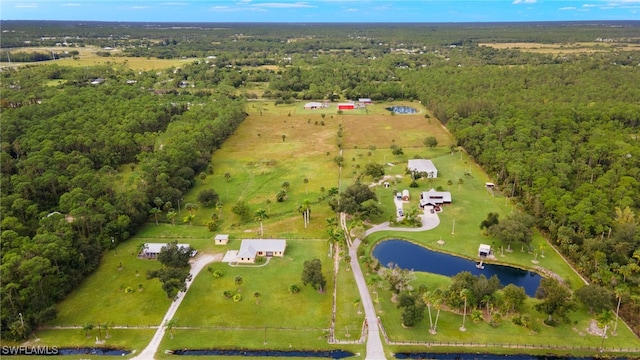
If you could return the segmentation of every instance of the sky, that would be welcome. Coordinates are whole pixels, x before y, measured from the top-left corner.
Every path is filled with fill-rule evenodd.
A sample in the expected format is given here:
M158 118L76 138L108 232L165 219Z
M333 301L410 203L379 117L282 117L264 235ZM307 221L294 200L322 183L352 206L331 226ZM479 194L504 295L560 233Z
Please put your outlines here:
M319 0L301 1L269 0L149 0L0 0L0 20L54 20L156 22L282 22L305 23L342 22L511 22L546 21L635 20L640 20L640 0Z

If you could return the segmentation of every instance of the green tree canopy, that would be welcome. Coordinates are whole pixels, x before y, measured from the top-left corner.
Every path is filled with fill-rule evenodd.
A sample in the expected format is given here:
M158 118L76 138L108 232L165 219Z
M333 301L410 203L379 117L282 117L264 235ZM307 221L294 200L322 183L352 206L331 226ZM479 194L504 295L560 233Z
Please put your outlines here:
M191 255L194 250L190 247L179 247L177 241L169 243L163 247L157 257L158 261L165 266L171 268L183 268L188 266Z
M310 284L312 287L322 293L326 285L326 280L322 272L322 264L320 260L316 258L312 260L308 260L304 262L302 276L302 281L304 285Z

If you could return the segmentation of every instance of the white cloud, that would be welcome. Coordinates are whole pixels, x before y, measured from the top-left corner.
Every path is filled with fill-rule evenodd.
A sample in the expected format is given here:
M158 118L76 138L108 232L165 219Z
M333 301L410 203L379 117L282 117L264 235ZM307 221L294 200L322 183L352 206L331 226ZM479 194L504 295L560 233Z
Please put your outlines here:
M358 12L359 10L354 8L350 8L345 10L348 12Z
M515 0L511 3L514 4L532 4L537 3L537 0Z
M570 7L565 7L559 8L559 10L564 11L572 10L576 10L578 8L574 7L568 6Z
M35 3L20 3L13 6L16 8L36 8L39 6Z
M67 4L63 4L60 6L71 7L77 7L82 5L78 3L65 3Z
M252 6L256 7L267 8L274 8L278 9L289 8L312 8L317 7L312 5L311 5L306 2L287 3L281 2L270 2L272 3L267 3L253 4Z
M167 3L163 3L160 5L169 6L188 6L189 4L185 2L165 2Z
M582 7L585 8L593 8L598 6L594 4L593 4L583 4Z

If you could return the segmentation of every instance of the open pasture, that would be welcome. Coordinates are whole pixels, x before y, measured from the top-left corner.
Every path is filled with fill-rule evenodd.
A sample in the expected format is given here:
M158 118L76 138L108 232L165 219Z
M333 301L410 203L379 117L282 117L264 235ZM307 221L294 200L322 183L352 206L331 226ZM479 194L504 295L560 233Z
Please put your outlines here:
M150 70L157 70L180 66L194 61L194 58L180 59L163 59L121 56L120 51L116 49L108 51L111 56L100 56L96 53L107 51L93 46L85 47L37 47L19 48L11 49L11 53L16 52L28 52L56 53L78 51L79 55L74 58L65 58L48 61L29 63L11 63L11 66L16 66L40 64L58 64L62 66L87 67L87 66L104 65L122 66L126 68L145 71ZM3 62L3 66L8 66L9 64Z
M516 49L524 52L541 53L556 55L562 54L606 52L613 51L636 51L640 49L640 45L632 43L624 43L612 41L610 42L584 42L561 44L531 43L516 42L514 43L481 43L480 46L492 47L498 49Z
M393 115L386 113L364 116L349 115L345 114L338 117L344 127L344 148L351 148L357 147L363 149L373 146L377 148L389 148L393 143L405 149L414 148L425 148L424 139L429 136L435 136L438 141L438 146L446 148L453 143L453 139L446 129L437 121L425 118L423 114ZM385 105L374 105L383 107Z

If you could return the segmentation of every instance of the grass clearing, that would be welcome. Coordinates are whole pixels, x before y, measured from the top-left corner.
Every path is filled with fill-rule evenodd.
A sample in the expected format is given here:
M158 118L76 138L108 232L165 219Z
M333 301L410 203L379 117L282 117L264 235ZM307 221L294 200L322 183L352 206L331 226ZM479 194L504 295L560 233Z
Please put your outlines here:
M217 348L288 349L291 343L293 349L342 349L364 353L364 345L327 345L326 330L331 324L331 293L319 294L307 286L297 295L288 294L288 285L299 284L303 261L317 257L321 259L328 284L334 284L333 261L329 258L325 219L334 216L323 197L327 189L339 185L343 191L368 162L385 164L386 174L395 176L389 188L374 186L384 213L371 220L375 223L387 221L396 211L392 198L395 191L409 189L412 201L405 209L416 207L420 192L439 187L452 193L453 204L445 206L440 216L440 226L428 232L412 233L385 231L368 236L365 253L369 254L376 242L389 238L404 238L429 248L475 258L479 243L491 244L497 254L500 245L480 232L479 225L488 212L499 212L502 219L517 209L508 198L487 191L484 184L491 179L462 152L451 153L452 136L435 120L431 121L423 115L388 115L382 103L369 106L368 115L356 114L304 113L301 103L277 106L272 102L254 101L247 104L248 118L212 157L214 172L203 179L197 178L195 187L180 202L182 217L187 214L185 203L197 203L197 194L204 189L215 189L224 205L221 210L202 206L193 212L196 217L193 225L187 225L176 219L177 226L169 225L163 213L159 217L162 224L149 223L133 238L105 254L99 269L59 305L60 315L53 325L81 325L106 321L118 326L157 326L170 303L157 280L146 280L146 270L159 266L157 262L137 259L135 253L139 243L177 241L190 244L201 252L221 254L230 249L238 249L240 238L258 238L260 225L253 215L258 208L266 209L269 216L263 223L265 238L287 238L289 246L284 258L274 258L264 267L230 267L226 264L212 262L211 269L224 271L224 277L216 280L205 268L196 279L175 317L179 321L174 338L164 337L158 355L167 349L186 348ZM461 315L445 311L441 313L438 336L428 335L428 318L411 330L400 326L400 313L386 289L375 288L372 297L387 332L393 341L445 341L506 342L537 344L595 344L598 339L580 334L590 316L583 310L571 316L572 323L554 328L543 327L535 334L506 320L497 328L468 320L467 333L460 333ZM359 295L354 279L345 262L341 261L336 281L338 285L336 336L338 340L354 340L359 336L364 314L358 314L357 299ZM405 173L407 159L431 158L439 170L439 178L418 180L419 188L409 188L410 179ZM582 281L548 245L544 257L538 256L539 265L561 276L575 288ZM532 270L534 254L515 248L513 252L498 257L501 262ZM417 275L416 286L447 288L450 278L423 273ZM339 154L337 133L340 123L344 129L344 165L340 180L334 158ZM75 344L77 340L67 338L67 330L52 329L41 331L56 344ZM142 349L153 333L140 330L130 342L121 345L130 349ZM615 341L638 348L638 339L620 325ZM250 207L250 218L242 220L230 210L239 199ZM307 199L311 204L311 224L305 229L298 208ZM216 233L229 233L231 240L227 246L214 246L212 239ZM213 234L204 225L218 212L221 219L220 228ZM136 181L135 169L121 168L121 181ZM286 201L277 203L274 195L283 188L284 181L289 183ZM440 144L432 150L421 143L428 136L435 136ZM243 295L242 301L236 302L223 296L225 289ZM404 155L394 156L389 148L394 143L404 149ZM546 243L536 231L533 242L533 250ZM531 310L532 316L539 322L543 315ZM236 276L244 278L241 286L233 283ZM137 290L130 294L123 291L128 285ZM445 240L445 246L436 246L439 239ZM262 295L256 299L253 295L256 291ZM137 291L140 282L144 291Z
M588 53L618 51L636 51L640 49L640 45L632 43L610 42L582 42L563 44L529 43L515 42L517 43L482 43L478 46L485 46L500 49L515 49L527 52L551 54L558 55L563 54Z
M48 61L25 63L12 63L11 66L19 66L39 64L57 64L63 66L83 67L99 65L106 65L121 66L135 70L140 70L144 71L165 69L175 67L190 63L196 60L192 58L184 59L164 59L121 56L120 50L110 50L111 56L106 57L97 55L98 52L103 52L106 50L91 46L85 47L36 47L20 48L10 49L11 53L18 52L42 52L49 53L53 52L57 53L65 51L78 51L79 55L75 58L65 58ZM9 66L9 64L3 64L3 66Z

